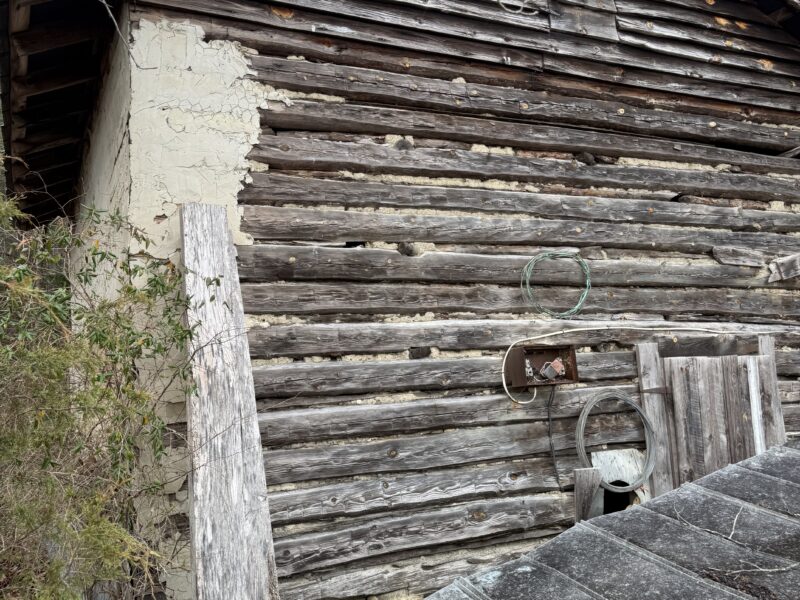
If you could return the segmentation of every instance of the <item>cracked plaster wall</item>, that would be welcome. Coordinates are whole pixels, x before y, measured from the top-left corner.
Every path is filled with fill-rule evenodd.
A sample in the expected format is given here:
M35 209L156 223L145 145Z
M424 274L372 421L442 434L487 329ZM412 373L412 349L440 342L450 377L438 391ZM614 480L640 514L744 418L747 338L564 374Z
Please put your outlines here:
M101 242L115 249L180 262L179 206L186 203L197 202L226 206L234 240L238 245L251 242L239 229L238 191L243 187L250 166L246 157L260 135L259 108L266 106L274 91L246 77L250 72L247 50L230 41L205 41L203 29L188 22L140 20L131 27L122 10L121 31L130 33L128 44L117 38L110 51L108 73L104 80L90 132L90 141L82 169L82 205L102 211L119 211L133 225L143 230L154 243L142 249L135 240L110 232ZM187 511L186 475L190 463L183 448L170 450L165 462L170 465L164 479L169 481L162 496L137 505L139 527L144 531L157 531L158 522L183 518ZM161 551L175 557L163 580L169 598L181 599L193 597L188 538L176 532L161 539ZM179 393L166 395L160 411L168 424L185 420L185 398ZM103 281L104 293L113 294L113 288Z

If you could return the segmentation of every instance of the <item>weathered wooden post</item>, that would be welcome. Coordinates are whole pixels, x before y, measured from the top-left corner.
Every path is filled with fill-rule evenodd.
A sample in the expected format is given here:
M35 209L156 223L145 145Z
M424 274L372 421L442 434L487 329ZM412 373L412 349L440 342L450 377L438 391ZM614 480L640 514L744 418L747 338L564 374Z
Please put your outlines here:
M192 561L196 598L200 600L278 600L278 591L260 435L257 422L254 387L234 248L228 228L225 207L190 203L182 207L183 262L186 270L185 291L189 299L188 322L195 328L190 360L196 388L188 402L188 439L192 468L189 478L189 509Z

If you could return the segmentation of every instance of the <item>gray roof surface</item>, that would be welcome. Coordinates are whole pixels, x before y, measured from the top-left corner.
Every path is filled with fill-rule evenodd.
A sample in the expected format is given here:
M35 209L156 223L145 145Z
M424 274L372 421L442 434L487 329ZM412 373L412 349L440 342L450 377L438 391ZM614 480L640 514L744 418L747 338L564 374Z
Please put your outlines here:
M605 599L610 600L672 599L676 600L754 598L761 600L800 600L800 450L797 443L790 443L721 470L636 507L580 523L521 558L467 578L462 578L431 596L428 600L527 600L548 599L571 600Z

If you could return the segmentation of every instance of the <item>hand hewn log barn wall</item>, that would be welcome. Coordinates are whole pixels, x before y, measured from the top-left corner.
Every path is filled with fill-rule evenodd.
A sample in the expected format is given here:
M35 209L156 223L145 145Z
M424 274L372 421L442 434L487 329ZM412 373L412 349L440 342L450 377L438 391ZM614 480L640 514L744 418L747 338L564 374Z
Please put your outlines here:
M517 287L525 258L548 248L578 248L591 266L593 287L577 326L627 319L630 326L696 324L743 334L775 330L787 431L800 431L799 279L768 283L767 262L800 251L800 160L782 154L800 145L800 46L751 4L729 0L533 0L536 14L507 12L491 0L287 0L280 2L152 0L139 3L138 17L188 20L202 27L208 39L234 40L253 50L251 77L268 87L269 107L261 112L262 137L250 155L252 180L241 193L242 228L255 242L239 248L240 271L264 445L277 564L284 599L343 598L431 592L479 563L503 561L572 523L571 474L574 467L574 420L584 401L600 388L617 387L638 395L633 344L655 335L633 330L573 334L551 342L578 344L582 385L555 393L552 441L559 456L559 479L551 466L544 403L515 407L499 392L500 355L512 340L565 326L531 313ZM633 414L613 406L590 422L588 446L607 447L642 444L642 430ZM545 306L563 311L579 297L582 280L572 262L553 264L539 289Z

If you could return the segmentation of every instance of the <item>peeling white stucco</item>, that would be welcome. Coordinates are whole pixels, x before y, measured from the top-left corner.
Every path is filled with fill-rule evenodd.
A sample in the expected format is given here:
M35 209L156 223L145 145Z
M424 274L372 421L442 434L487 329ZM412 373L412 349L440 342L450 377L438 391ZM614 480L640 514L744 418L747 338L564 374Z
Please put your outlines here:
M260 135L259 108L266 108L272 94L265 86L247 78L250 71L247 51L234 41L205 41L202 27L185 22L141 20L133 35L131 48L130 171L131 176L130 219L149 234L155 244L147 252L160 257L168 257L179 249L178 207L184 203L197 202L226 206L235 243L244 244L252 241L240 231L236 196L244 183L250 165L246 157Z

